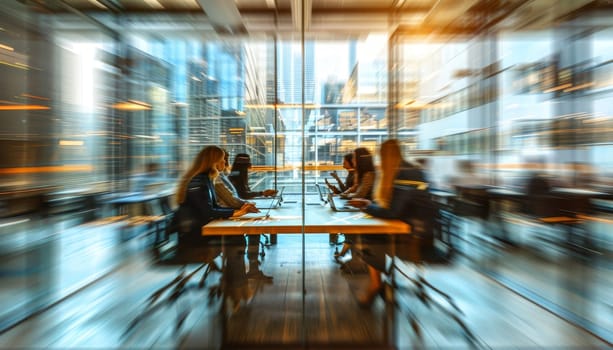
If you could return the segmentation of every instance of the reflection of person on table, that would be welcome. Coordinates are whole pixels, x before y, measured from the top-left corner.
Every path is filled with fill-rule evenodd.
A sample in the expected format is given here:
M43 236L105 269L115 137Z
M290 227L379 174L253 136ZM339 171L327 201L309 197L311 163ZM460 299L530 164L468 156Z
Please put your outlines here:
M335 194L339 194L346 191L353 186L354 182L354 177L355 171L353 161L353 153L346 153L343 159L343 168L347 170L347 175L344 182L340 178L335 170L329 174L336 180L338 187L329 183L327 179L324 180L329 189Z
M215 180L215 192L217 196L217 201L220 206L237 209L241 208L244 205L251 205L253 208L253 212L260 212L255 206L255 203L239 198L238 193L230 179L228 178L229 168L228 153L224 151L225 155L224 160L225 162L224 169L220 171L219 175ZM249 268L247 276L249 278L271 281L273 278L264 274L259 267L258 254L258 250L256 250L254 255L248 248ZM259 235L253 235L257 237L259 243ZM259 245L255 248L259 249ZM250 246L249 248L254 248Z
M253 211L253 206L246 204L236 210L229 208L222 208L217 203L214 188L214 180L225 166L224 152L221 148L214 146L207 146L199 152L188 171L184 174L179 183L177 193L178 213L179 221L184 228L182 238L185 244L194 246L209 245L214 245L221 241L221 236L201 236L202 226L215 219L241 216ZM245 244L244 236L224 236L224 247L226 259L226 265L224 275L225 290L233 301L235 310L239 308L241 299L248 300L252 294L249 289L245 272L244 255Z
M273 189L268 189L261 191L251 191L249 184L249 170L252 166L251 160L249 155L244 153L240 153L235 156L231 171L229 178L237 192L239 197L243 199L250 199L263 196L269 197L277 194L277 191ZM250 265L249 271L250 277L270 280L272 277L264 275L260 270L258 256L259 256L260 234L252 234L247 236L248 243L247 254Z
M403 209L398 207L402 204L402 198L392 198L394 183L406 179L419 189L427 188L425 177L419 165L409 163L403 159L400 146L397 140L391 139L384 142L380 148L381 170L380 177L377 182L377 189L374 202L368 199L357 198L349 201L350 205L360 208L365 212L375 217L390 218L401 218L407 213L399 213ZM367 289L366 293L358 298L358 303L364 307L369 307L383 288L381 273L385 271L385 256L388 250L388 235L361 235L362 241L362 246L358 253L368 265L369 269L370 284Z

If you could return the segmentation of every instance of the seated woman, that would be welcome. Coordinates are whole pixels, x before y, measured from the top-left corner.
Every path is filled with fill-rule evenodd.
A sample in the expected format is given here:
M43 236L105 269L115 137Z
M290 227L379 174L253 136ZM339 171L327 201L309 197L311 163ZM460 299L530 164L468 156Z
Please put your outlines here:
M268 189L261 191L251 191L249 184L249 170L252 166L251 160L249 155L244 153L238 153L234 160L229 178L237 191L240 198L247 199L251 199L256 197L269 196L274 196L277 192L275 189Z
M344 182L343 182L335 171L329 174L336 180L338 186L329 183L327 179L324 180L329 189L335 194L339 194L346 191L354 185L354 181L355 171L353 161L353 153L348 153L344 155L342 167L347 170L347 175Z
M177 213L182 235L180 243L188 246L215 245L221 241L221 237L202 236L201 231L203 226L215 219L241 216L253 211L253 206L246 204L237 209L223 208L218 205L214 189L214 180L225 166L224 152L221 148L214 146L207 146L198 153L191 166L182 177L179 183L176 195L179 208ZM242 235L224 237L224 246L226 261L224 276L225 290L233 301L235 311L240 307L240 301L250 299L251 293L248 286L245 270L244 257L245 242Z
M224 155L225 165L223 170L219 174L215 181L215 191L217 198L218 204L223 207L238 209L245 205L251 205L253 212L259 212L254 203L240 198L236 189L228 176L229 172L229 154L224 150ZM266 275L260 270L257 250L254 252L248 249L249 267L247 277L251 279L257 279L271 282L274 277ZM259 243L259 235L253 235L257 240ZM260 249L257 245L256 249Z
M376 217L392 218L400 215L394 206L402 202L392 198L394 184L398 182L406 182L420 189L427 189L427 184L422 170L418 165L409 163L403 159L399 142L393 138L384 142L380 148L381 172L376 191L376 203L368 199L357 198L349 201L350 205L360 208L365 212ZM358 253L369 267L370 284L366 292L357 300L361 307L369 307L383 288L381 273L386 271L385 256L388 250L388 235L361 235L362 247Z
M355 167L353 163L354 154L352 152L344 155L342 167L347 171L346 179L345 177L344 183L335 171L329 174L336 180L338 186L329 183L327 179L324 180L327 186L333 194L339 194L346 191L354 185L355 181ZM330 244L334 245L338 244L338 234L329 234L329 240Z
M341 194L340 197L345 199L356 198L372 199L373 188L375 177L375 168L371 153L366 148L360 147L353 151L353 162L355 165L355 181L354 185ZM346 237L343 247L339 253L335 253L335 259L344 256L350 249L352 241Z
M360 198L371 199L373 191L373 187L375 179L375 168L371 153L365 147L358 147L353 154L353 162L355 165L355 181L353 185L345 191L340 194L340 197L348 199L353 198Z
M277 191L273 189L268 189L261 191L251 191L249 184L249 170L252 165L251 160L249 155L244 153L240 153L235 156L231 171L229 178L241 199L250 199L263 196L267 197L276 195ZM259 268L259 259L258 261L260 238L260 234L254 234L252 235L247 235L248 244L247 251L247 255L250 263L249 272L249 277L267 280L271 280L273 277L264 275Z

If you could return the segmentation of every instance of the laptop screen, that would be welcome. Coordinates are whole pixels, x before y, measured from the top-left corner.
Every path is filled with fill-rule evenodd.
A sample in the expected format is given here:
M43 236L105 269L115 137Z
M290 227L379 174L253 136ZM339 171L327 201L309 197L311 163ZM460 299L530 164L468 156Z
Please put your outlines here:
M349 206L345 204L345 200L343 200L339 198L335 198L333 194L329 193L327 196L330 206L333 211L347 211L354 212L360 211L360 209L356 207ZM337 205L340 203L342 205ZM338 199L338 203L336 202Z
M317 188L319 195L320 199L324 204L328 202L329 201L328 196L328 195L332 193L328 190L328 188L320 184L315 184L315 185Z

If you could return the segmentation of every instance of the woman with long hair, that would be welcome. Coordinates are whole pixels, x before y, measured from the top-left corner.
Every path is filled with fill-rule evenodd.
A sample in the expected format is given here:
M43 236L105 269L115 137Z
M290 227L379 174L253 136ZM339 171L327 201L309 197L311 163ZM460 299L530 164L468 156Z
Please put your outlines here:
M273 189L268 189L261 191L252 191L249 185L249 170L252 166L251 159L249 155L245 153L240 153L235 156L231 171L229 178L240 198L245 199L250 199L263 196L267 197L276 195L277 191ZM247 255L249 262L248 278L253 279L257 279L271 282L273 277L263 273L260 268L260 262L258 259L261 234L252 234L247 236L248 245L247 250Z
M355 166L355 180L354 185L339 195L342 198L348 199L355 198L360 198L371 199L372 197L375 178L375 169L372 154L365 147L359 147L354 150L353 155L353 163ZM346 239L340 252L334 254L335 259L340 262L340 258L344 256L349 250L353 242L352 239L345 236ZM344 261L342 268L344 268L347 261Z
M365 147L359 147L354 150L353 163L355 166L355 180L354 185L339 195L343 198L362 198L371 199L372 197L375 178L375 169L372 154Z
M229 177L237 191L240 198L247 199L264 196L273 196L278 192L273 189L268 189L261 191L251 191L249 184L249 170L252 166L251 159L249 155L245 153L240 153L235 156L230 175Z
M353 186L354 182L355 171L353 163L354 153L346 153L343 158L343 162L342 166L347 172L345 180L341 180L335 170L329 174L337 181L338 186L329 183L327 179L324 179L325 183L330 190L335 194L339 194L347 190Z
M380 150L380 175L377 182L377 189L375 193L375 202L368 199L355 199L348 201L350 205L361 208L367 213L377 217L396 218L405 213L400 213L396 207L401 202L399 198L393 198L393 192L394 184L400 182L407 182L419 189L426 189L427 185L425 177L421 169L418 165L405 161L402 155L400 144L396 139L389 139L382 143ZM358 253L368 266L370 284L364 294L357 299L361 307L369 307L377 295L381 293L383 287L381 275L386 269L386 255L389 243L388 235L361 235L362 246Z
M181 229L180 243L187 246L210 245L215 245L222 241L220 236L202 236L201 231L203 226L215 219L241 216L253 210L253 206L246 204L239 209L225 208L220 207L217 203L214 187L214 180L225 166L224 151L216 146L207 146L199 152L192 164L182 177L178 185L176 197L179 208L177 213ZM245 270L244 257L245 241L242 235L224 237L224 248L226 259L226 265L224 275L224 281L227 293L234 302L235 311L239 308L241 299L249 299L252 294L249 290Z

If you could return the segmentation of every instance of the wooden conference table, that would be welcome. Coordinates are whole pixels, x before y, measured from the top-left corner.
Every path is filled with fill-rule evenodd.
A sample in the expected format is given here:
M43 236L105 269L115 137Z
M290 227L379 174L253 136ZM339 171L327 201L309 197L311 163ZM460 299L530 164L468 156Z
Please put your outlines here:
M307 205L303 212L299 204L289 205L270 210L270 218L262 219L239 220L225 219L215 220L204 226L202 230L202 235L231 235L268 233L275 234L283 233L292 234L336 233L340 232L346 234L407 234L411 232L408 224L400 220L392 220L376 218L362 212L336 212L327 206L319 205L315 206Z

